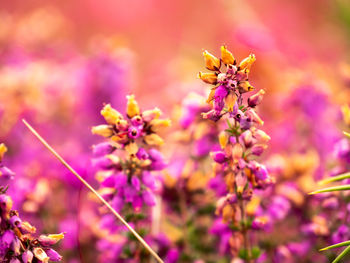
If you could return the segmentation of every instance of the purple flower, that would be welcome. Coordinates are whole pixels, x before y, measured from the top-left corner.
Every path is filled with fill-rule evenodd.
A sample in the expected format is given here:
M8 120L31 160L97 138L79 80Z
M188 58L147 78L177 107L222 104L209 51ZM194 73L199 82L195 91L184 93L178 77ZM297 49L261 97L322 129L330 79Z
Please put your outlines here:
M142 177L142 181L144 184L146 186L152 190L155 190L156 186L156 180L154 176L149 172L145 171L144 173L143 171Z
M22 261L25 263L31 263L33 259L33 255L32 251L28 250L27 249L24 253L23 251L22 257Z
M136 154L137 158L141 159L139 160L144 160L148 159L149 156L147 152L144 148L139 148L138 152Z
M95 157L101 157L105 155L111 154L116 148L112 146L109 142L104 142L93 146L93 153Z
M131 182L133 186L136 190L136 191L140 191L141 187L140 181L138 177L136 176L132 176L131 181Z
M224 152L218 151L217 152L213 152L212 155L214 161L221 164L225 162L226 160L226 156Z
M51 249L46 249L45 251L47 255L50 259L52 261L56 262L61 260L62 258L62 257L59 253L54 250L50 248Z
M142 193L142 195L143 201L149 206L154 206L156 203L156 199L153 193L147 190Z
M118 172L116 176L115 177L115 186L118 190L119 189L125 186L127 183L128 178L127 175L121 172L119 174Z
M173 248L168 251L165 259L165 263L176 263L178 261L179 257L179 251L177 249Z
M128 131L128 137L132 139L135 139L140 137L141 135L141 129L139 127L131 126Z

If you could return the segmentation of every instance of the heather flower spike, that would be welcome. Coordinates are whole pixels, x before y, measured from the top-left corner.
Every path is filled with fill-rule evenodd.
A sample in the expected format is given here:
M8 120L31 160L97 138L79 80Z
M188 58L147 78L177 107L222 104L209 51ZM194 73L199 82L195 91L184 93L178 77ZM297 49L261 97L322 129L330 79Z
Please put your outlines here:
M158 262L163 263L163 261L157 254L146 242L124 219L101 195L85 180L56 152L40 135L26 120L22 120L25 125L50 152L74 175L102 202L116 217L135 237L145 248ZM39 248L32 252L36 257L43 262L47 262L48 257L46 253ZM45 237L45 241L48 238L49 242L54 242L61 237L59 236L49 236L49 237ZM54 255L51 250L48 253Z
M148 218L149 212L149 208L156 205L156 201L155 192L160 184L158 174L166 165L164 158L157 148L165 143L159 133L160 131L172 125L169 119L160 119L161 111L157 108L150 110L142 111L134 95L127 96L127 104L125 117L119 113L109 105L105 105L101 113L108 124L106 128L113 133L108 136L103 136L108 140L95 146L94 149L107 149L108 144L110 150L104 155L97 155L92 161L93 165L96 170L96 178L100 183L99 192L108 192L105 198L117 211L124 215L135 215L130 217L130 223L134 224L136 231L147 233L147 229L140 227ZM136 255L138 246L133 245L134 240L127 237L130 248L130 253ZM103 227L104 230L114 231L118 226ZM121 258L128 257L123 251L118 256ZM110 114L105 114L112 112L117 118L110 118ZM105 220L107 215L103 215L101 221ZM118 232L123 235L123 230ZM120 244L112 244L118 247ZM104 258L104 262L110 259ZM98 125L91 130L94 131Z
M54 250L51 247L59 241L64 238L64 234L42 235L38 238L34 236L36 229L29 223L21 220L17 211L12 209L13 205L12 198L6 194L7 190L7 187L0 187L0 223L1 221L0 230L0 262L40 262L59 261L63 258ZM3 143L0 146L2 153L2 158L4 152L7 150ZM49 251L55 252L56 258L46 254Z
M216 122L225 118L228 127L218 135L218 139L221 149L213 151L211 155L215 163L214 168L214 175L226 185L226 194L221 193L216 208L215 214L220 217L228 229L233 228L229 243L232 255L235 259L239 257L249 263L257 259L258 255L251 250L251 232L260 230L270 223L267 215L262 214L262 209L258 203L252 207L252 199L257 200L255 190L263 190L275 182L270 176L266 167L257 161L256 157L261 155L267 147L266 143L270 140L269 136L257 127L265 124L254 108L262 102L265 91L260 90L245 101L242 95L254 89L247 78L252 65L256 60L253 54L241 61L238 66L236 60L231 52L227 50L227 46L221 46L221 60L225 66L223 67L217 58L206 51L204 53L206 68L214 73L199 73L199 77L205 82L214 86L211 90L207 101L211 105L212 109L202 114L204 119L209 119ZM253 216L259 208L261 210L259 216Z

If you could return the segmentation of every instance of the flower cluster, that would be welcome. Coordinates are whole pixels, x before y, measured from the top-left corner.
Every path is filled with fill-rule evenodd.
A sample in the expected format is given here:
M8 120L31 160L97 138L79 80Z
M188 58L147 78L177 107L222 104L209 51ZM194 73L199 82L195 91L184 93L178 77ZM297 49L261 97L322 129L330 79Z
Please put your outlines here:
M221 48L221 59L217 58L208 52L204 51L205 64L207 69L214 72L206 73L199 72L198 77L206 83L216 85L211 90L207 101L213 104L213 109L203 114L203 117L209 119L216 121L220 119L224 114L229 113L231 117L237 114L240 109L236 106L242 105L243 101L242 95L255 89L249 82L248 77L252 65L256 59L255 55L251 54L246 58L237 66L237 63L231 52L223 45ZM248 106L253 108L260 103L265 92L264 90L260 90L257 94L248 99ZM256 115L254 111L248 111L243 121L247 123L243 126L248 126L251 121L261 124L263 123L260 118Z
M40 235L39 237L35 237L32 235L36 233L36 228L26 221L22 221L17 211L16 210L12 210L13 204L12 198L6 194L7 187L0 187L0 262L18 263L23 262L29 263L34 262L41 262L46 263L50 261L59 261L63 258L51 247L64 238L64 233L58 234ZM1 158L2 159L6 150L6 145L0 144Z
M107 124L96 126L92 128L92 133L100 135L111 140L94 146L93 151L96 158L93 161L95 166L98 170L97 177L104 189L103 192L112 202L113 206L117 211L121 211L125 203L131 203L135 211L140 211L142 207L143 203L149 206L155 205L155 199L153 192L156 186L156 180L154 176L151 172L162 170L165 166L165 161L162 155L155 147L163 144L163 139L157 134L161 128L167 127L171 124L169 119L159 119L161 112L158 108L141 112L139 107L133 95L127 97L127 114L126 118L108 104L100 111Z
M226 186L226 190L218 192L219 198L216 209L216 215L222 217L224 223L228 224L233 231L229 239L230 248L233 255L237 257L238 253L248 262L257 256L250 249L250 238L247 232L253 228L260 228L267 221L262 217L252 223L253 219L249 216L257 205L248 204L252 199L254 189L264 189L275 181L270 176L265 166L256 161L256 156L260 156L268 146L266 144L271 138L263 131L256 127L264 123L254 109L261 101L265 92L262 90L251 96L244 102L243 94L253 89L248 80L248 76L252 64L255 60L255 56L251 54L236 67L236 61L231 53L222 45L221 50L221 60L206 52L203 53L207 69L214 71L214 73L200 73L199 77L207 83L215 85L210 92L208 100L213 105L213 109L203 114L204 118L216 121L226 116L228 127L219 134L219 142L222 150L212 152L211 155L215 162L214 169L215 176L213 185L218 189L219 181ZM226 72L221 71L221 64L225 64ZM244 244L244 253L240 251Z
M156 148L164 143L159 133L161 129L170 126L170 119L160 119L161 111L157 108L151 110L141 111L133 95L127 97L127 103L126 118L107 103L100 112L107 124L92 127L92 132L109 139L108 141L98 144L93 147L94 158L93 165L97 169L96 176L101 185L100 194L106 198L117 211L122 213L128 221L149 243L158 248L160 255L165 258L167 263L176 262L177 252L170 248L170 243L159 242L157 233L149 233L150 225L149 208L156 205L155 191L160 190L160 182L156 172L162 170L166 165L164 157ZM98 243L98 248L103 252L100 258L101 262L118 259L122 262L140 262L141 258L146 259L149 255L131 235L126 235L124 227L117 225L114 218L109 215L103 215L99 224L101 229L99 235L101 239Z

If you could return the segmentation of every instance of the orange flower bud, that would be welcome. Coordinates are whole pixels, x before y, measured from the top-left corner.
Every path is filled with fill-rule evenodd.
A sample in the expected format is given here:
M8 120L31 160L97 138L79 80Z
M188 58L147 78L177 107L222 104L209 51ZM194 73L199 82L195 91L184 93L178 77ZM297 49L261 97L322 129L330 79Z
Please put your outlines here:
M236 63L235 59L233 55L230 51L227 50L226 46L221 46L221 56L223 63L227 65L228 64L233 65L237 64Z
M240 66L239 64L239 69L240 71L244 71L247 75L248 74L253 63L255 62L256 58L254 54L250 54L248 57L241 61Z
M198 74L198 78L199 78L205 82L205 83L212 84L216 84L217 82L217 74L213 73L205 73L199 72Z
M205 61L205 65L207 69L214 71L219 70L221 63L220 59L217 58L211 54L207 51L205 50L203 53L203 54Z
M239 82L238 87L240 92L242 93L249 92L255 89L254 88L254 87L250 85L249 81L241 81L243 82Z
M230 92L226 97L225 99L225 103L227 107L229 112L233 112L233 109L235 104L237 100L236 94L234 92Z

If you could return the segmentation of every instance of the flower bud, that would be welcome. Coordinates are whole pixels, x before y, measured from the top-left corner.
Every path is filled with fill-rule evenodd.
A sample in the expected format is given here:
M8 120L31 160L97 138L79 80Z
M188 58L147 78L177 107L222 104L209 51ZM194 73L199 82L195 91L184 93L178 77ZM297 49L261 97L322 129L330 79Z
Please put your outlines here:
M220 151L215 151L217 152L212 152L211 155L214 161L221 164L225 162L226 160L226 156L224 152Z
M127 115L130 119L131 118L137 115L140 115L140 110L137 102L134 95L131 95L127 96Z
M127 183L128 179L127 175L121 172L119 173L115 176L115 188L120 189L124 187Z
M260 117L253 109L250 109L246 111L246 114L250 117L252 121L260 125L263 125L264 123Z
M239 81L238 88L240 93L244 93L249 92L255 89L253 88L255 87L251 86L252 85L248 82L250 81L241 81L240 83Z
M229 140L229 136L227 132L223 131L221 133L220 131L219 138L219 142L222 149L224 149L226 146Z
M20 228L20 232L21 230L22 234L34 234L36 232L36 228L33 226L28 222L22 222Z
M236 103L237 99L236 94L234 92L230 92L226 97L225 99L225 103L229 112L233 112L235 103Z
M263 131L259 129L256 129L253 133L253 137L255 137L256 138L258 142L262 143L266 143L272 138Z
M55 262L60 261L62 260L62 256L56 251L55 250L50 248L51 249L46 249L45 251L47 255L48 256L50 261L54 261Z
M235 65L236 63L235 59L233 55L230 51L228 51L226 46L221 46L221 57L224 64L229 65L227 64L231 65Z
M149 206L154 206L156 203L156 199L153 193L147 190L142 193L142 198L146 205L147 204Z
M17 236L13 239L13 242L11 244L11 249L13 253L15 256L19 256L21 253L21 242Z
M64 238L64 234L62 233L58 234L54 234L44 235L40 235L38 239L39 243L43 246L50 246L55 244L60 241L60 240Z
M171 125L171 120L169 119L155 119L150 122L150 123L152 131L157 132L163 128L170 127Z
M138 116L134 116L131 120L131 124L135 126L139 126L143 125L143 118L142 120L141 116L137 115Z
M204 119L209 119L216 122L217 121L221 118L221 112L219 111L214 110L210 110L210 111L206 113L202 113L203 120Z
M112 168L113 164L113 161L109 158L106 156L104 157L96 158L92 159L92 163L93 167L96 167L96 169L108 170L108 169Z
M256 60L256 58L254 54L250 54L248 57L241 61L241 63L239 65L239 69L240 71L244 71L247 75L250 71L250 69L252 65Z
M242 141L246 148L248 148L252 146L253 141L252 132L249 130L247 130L243 132L240 136L240 140Z
M243 149L241 145L238 143L237 143L233 146L232 151L232 156L234 160L238 160L238 159L242 158L243 153Z
M254 107L261 103L261 102L263 98L263 94L264 96L265 92L262 88L260 91L248 98L248 104L250 107Z
M21 226L21 222L22 222L20 218L19 217L15 215L16 216L12 216L9 221L12 227L16 227L20 228Z
M158 146L165 144L164 143L163 139L158 135L154 133L147 135L144 137L145 142L149 145L153 145Z
M1 194L0 197L0 205L1 211L3 214L7 214L11 211L13 204L11 197L5 194Z
M251 152L253 155L260 156L264 151L267 147L268 146L264 145L258 144L259 145L254 145L251 150Z
M93 135L94 134L98 135L108 138L106 137L111 137L113 134L113 129L108 125L100 125L92 127L91 131Z
M104 142L93 146L93 155L96 157L100 157L106 155L111 154L116 148L109 143L108 142Z
M142 117L145 122L150 122L151 120L159 118L162 113L160 109L159 108L155 108L152 110L147 110L142 113Z
M198 78L199 78L206 83L215 85L217 82L217 74L215 73L205 73L199 72L198 74Z
M144 148L139 148L138 152L136 154L137 158L141 159L139 160L144 160L148 159L149 155L148 154Z
M12 170L5 166L1 166L3 167L0 167L0 177L2 177L6 179L13 179L13 178L15 174Z
M22 261L25 263L32 263L33 257L34 257L33 253L29 250L25 250L27 251L23 252L22 257Z
M207 51L205 50L203 53L203 54L205 61L205 65L207 69L215 71L220 69L221 63L220 59L217 58L211 54Z
M112 108L110 104L106 104L101 111L101 114L104 118L108 124L116 124L118 120L123 118L123 117L118 111L113 108Z
M44 263L48 263L50 258L47 255L43 249L39 247L35 247L34 249L33 247L33 252L36 258L40 261Z
M131 139L135 139L140 137L141 135L141 130L137 127L131 126L130 128L129 126L128 133L128 137Z

